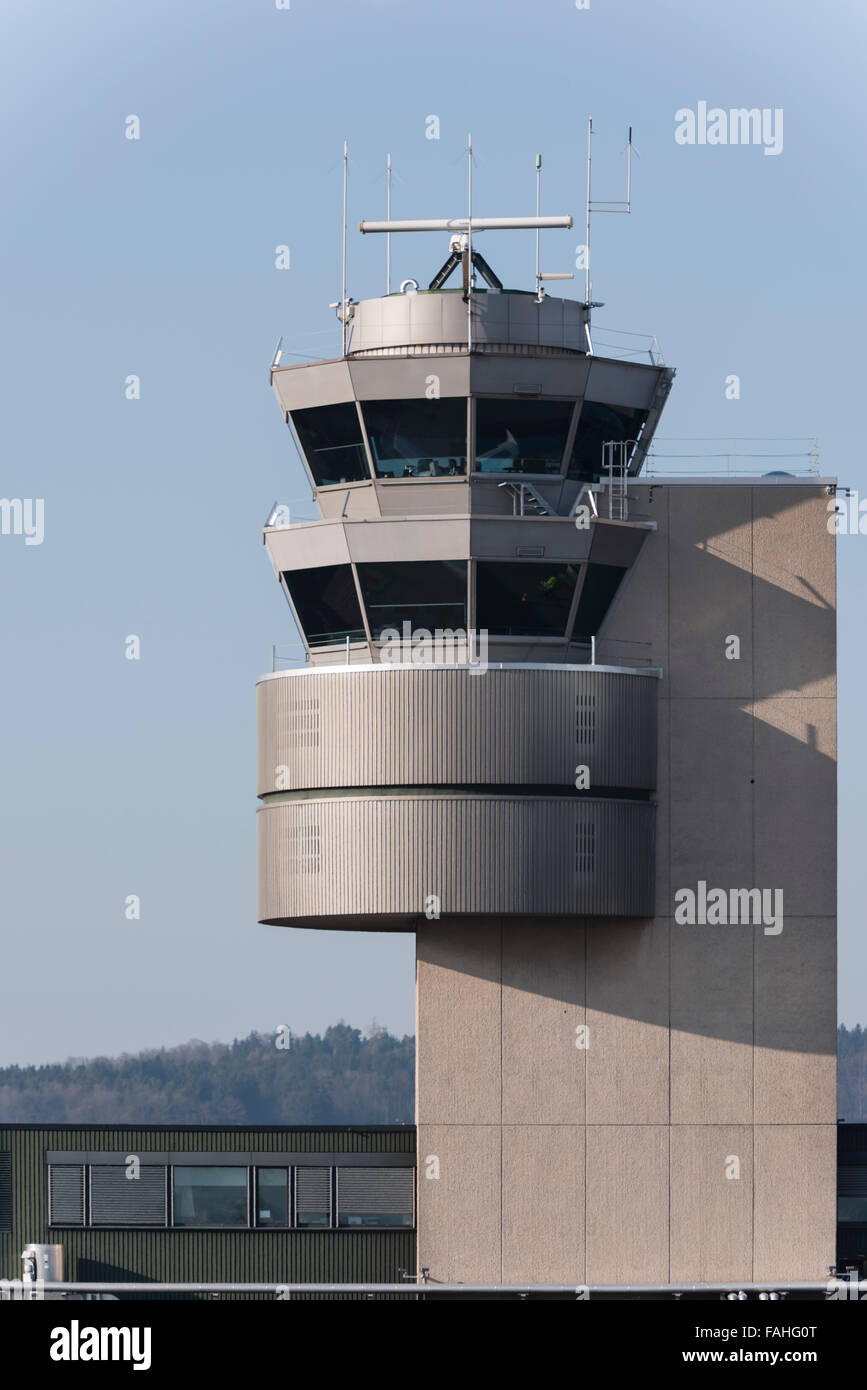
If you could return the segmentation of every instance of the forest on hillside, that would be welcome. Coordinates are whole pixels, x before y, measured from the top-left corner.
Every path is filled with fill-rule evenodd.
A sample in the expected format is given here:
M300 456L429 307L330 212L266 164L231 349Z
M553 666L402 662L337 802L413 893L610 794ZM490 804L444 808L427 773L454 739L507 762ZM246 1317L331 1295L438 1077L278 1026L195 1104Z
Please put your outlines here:
M323 1124L411 1123L413 1118L414 1038L393 1036L374 1024L365 1033L342 1022L326 1029L324 1034L283 1035L289 1046L277 1047L277 1036L254 1032L229 1044L192 1041L179 1046L112 1058L74 1059L55 1065L0 1068L0 1122L34 1123Z

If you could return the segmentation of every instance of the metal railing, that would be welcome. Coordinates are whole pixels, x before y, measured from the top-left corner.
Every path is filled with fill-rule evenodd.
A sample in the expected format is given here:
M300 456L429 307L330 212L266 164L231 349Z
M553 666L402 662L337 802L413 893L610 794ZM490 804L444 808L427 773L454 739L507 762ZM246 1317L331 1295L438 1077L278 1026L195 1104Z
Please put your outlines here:
M653 366L664 366L665 362L659 342L656 335L607 328L601 325L594 325L592 338L594 354L598 356L609 357L627 361L641 361L647 358ZM634 340L631 342L609 342L609 335L616 338Z
M822 1281L628 1284L501 1284L435 1283L410 1277L406 1282L383 1283L271 1282L79 1281L43 1282L42 1297L70 1293L111 1294L136 1294L245 1293L287 1298L294 1294L359 1294L370 1297L378 1295L413 1297L474 1295L509 1296L570 1296L579 1301L590 1301L594 1297L651 1297L716 1296L724 1300L742 1300L754 1295L760 1300L823 1295L830 1299L855 1299L867 1293L867 1280L860 1281L837 1275L831 1275Z
M668 437L656 436L646 454L641 476L648 478L687 476L759 477L786 473L794 477L819 476L819 445L816 437ZM682 448L689 445L698 446L694 448Z

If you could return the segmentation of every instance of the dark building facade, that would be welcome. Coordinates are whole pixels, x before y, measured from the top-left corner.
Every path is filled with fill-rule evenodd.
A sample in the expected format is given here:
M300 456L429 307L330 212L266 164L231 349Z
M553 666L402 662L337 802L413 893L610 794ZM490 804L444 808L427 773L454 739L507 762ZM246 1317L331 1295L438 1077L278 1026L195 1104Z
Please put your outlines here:
M840 1270L855 1266L862 1278L867 1276L867 1124L855 1124L841 1123L838 1127L837 1263Z
M412 1126L375 1127L95 1126L0 1126L0 1280L21 1279L23 1248L29 1244L63 1245L63 1279L96 1282L402 1282L402 1270L415 1273L415 1132Z

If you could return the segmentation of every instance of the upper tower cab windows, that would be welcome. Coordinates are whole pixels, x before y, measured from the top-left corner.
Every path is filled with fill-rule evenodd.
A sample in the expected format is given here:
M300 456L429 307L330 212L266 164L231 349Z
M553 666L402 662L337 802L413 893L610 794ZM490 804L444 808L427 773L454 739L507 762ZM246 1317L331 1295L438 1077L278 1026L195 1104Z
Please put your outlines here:
M394 479L444 477L464 475L467 467L467 400L463 396L450 398L367 401L362 406L374 469L377 477Z
M468 397L452 396L430 400L417 398L373 400L291 410L291 419L316 487L324 488L360 482L447 479L467 476L469 455ZM638 440L647 418L647 410L559 398L525 399L478 396L474 401L475 429L474 472L486 475L558 476L562 473L574 414L579 416L567 462L568 477L584 480L598 479L604 472L603 445L610 441L622 442Z
M490 473L560 474L574 402L559 400L524 400L479 398L476 407L476 471Z
M292 411L292 422L317 489L355 482L423 480L465 477L470 453L466 396L445 396L437 400L364 400ZM568 458L568 477L591 481L603 474L603 443L636 440L641 433L648 412L625 406L604 406L592 400L519 400L477 395L475 402L475 474L521 474L548 477L561 474L574 412L578 409L578 425ZM365 441L358 410L364 417Z

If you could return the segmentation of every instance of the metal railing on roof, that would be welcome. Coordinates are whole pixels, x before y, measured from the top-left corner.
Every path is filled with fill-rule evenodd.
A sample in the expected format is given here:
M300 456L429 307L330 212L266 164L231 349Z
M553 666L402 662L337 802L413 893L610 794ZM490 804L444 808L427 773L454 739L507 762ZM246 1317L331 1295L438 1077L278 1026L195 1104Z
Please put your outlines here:
M819 476L819 452L818 439L813 437L693 437L655 436L646 455L641 476L646 478L710 476L737 477L784 475L796 477Z
M664 366L665 362L657 336L653 334L647 334L609 328L596 323L593 329L593 347L595 355L623 360L640 362L646 359L654 366ZM627 341L609 341L609 335L614 338Z

